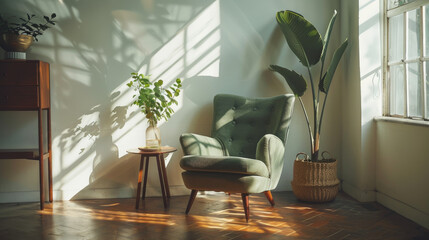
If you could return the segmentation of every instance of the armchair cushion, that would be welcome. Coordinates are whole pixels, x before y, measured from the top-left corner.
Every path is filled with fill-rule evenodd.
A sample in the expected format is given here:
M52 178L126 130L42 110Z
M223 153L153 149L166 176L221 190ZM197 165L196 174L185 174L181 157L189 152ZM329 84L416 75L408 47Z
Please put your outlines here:
M253 176L238 174L219 173L211 172L198 172L186 171L181 173L186 187L192 189L203 191L219 191L233 193L260 193L267 190L269 187L271 182L269 178L258 176L253 175Z
M226 156L222 157L210 156L200 156L191 155L187 156L184 156L180 162L180 165L184 170L196 172L207 172L226 173L230 173L246 175L255 175L263 177L269 177L269 171L265 163L259 160L247 158L240 157Z

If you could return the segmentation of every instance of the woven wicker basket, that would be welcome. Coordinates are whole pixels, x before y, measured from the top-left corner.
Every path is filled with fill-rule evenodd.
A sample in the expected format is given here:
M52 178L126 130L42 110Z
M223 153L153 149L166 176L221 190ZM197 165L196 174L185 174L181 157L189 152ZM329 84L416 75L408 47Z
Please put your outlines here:
M337 177L337 161L334 159L325 159L315 162L308 161L308 157L305 159L299 159L298 156L302 153L299 153L294 163L293 175L292 188L295 196L302 201L315 202L328 202L334 200L338 192L339 186L339 181Z

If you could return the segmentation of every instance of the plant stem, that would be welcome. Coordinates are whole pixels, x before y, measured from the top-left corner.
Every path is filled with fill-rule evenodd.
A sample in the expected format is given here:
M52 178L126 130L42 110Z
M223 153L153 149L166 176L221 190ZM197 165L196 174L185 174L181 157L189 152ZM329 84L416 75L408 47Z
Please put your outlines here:
M300 103L304 113L308 128L310 140L311 149L315 148L314 147L314 144L313 137L310 124L308 116L301 97L298 97Z
M311 158L312 161L317 161L318 157L319 146L318 127L318 101L316 97L315 91L314 84L311 72L311 69L308 65L307 68L309 74L312 91L313 102L313 106L314 116L313 115L314 123L314 134L312 137L314 143L312 146L311 153L312 157ZM313 138L314 135L315 138Z
M321 115L319 121L319 135L320 135L322 123L324 113L327 97L329 95L325 94L325 96L321 112Z
M321 68L320 72L319 83L322 81L323 75L324 62L324 58L322 59L321 60ZM319 101L320 91L320 87L318 91L318 96L317 100Z

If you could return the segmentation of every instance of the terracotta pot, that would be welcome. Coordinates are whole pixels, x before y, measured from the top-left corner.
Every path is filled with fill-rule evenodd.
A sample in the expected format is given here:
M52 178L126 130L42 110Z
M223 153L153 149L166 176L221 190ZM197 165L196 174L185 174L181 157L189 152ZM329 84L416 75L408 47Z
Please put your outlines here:
M315 202L328 202L334 200L339 190L339 181L337 177L337 161L334 159L326 159L315 162L299 159L294 161L293 175L292 188L295 196L302 201Z
M33 41L33 37L29 35L18 35L9 33L5 33L1 35L0 40L0 45L5 51L10 52L24 52L29 48Z

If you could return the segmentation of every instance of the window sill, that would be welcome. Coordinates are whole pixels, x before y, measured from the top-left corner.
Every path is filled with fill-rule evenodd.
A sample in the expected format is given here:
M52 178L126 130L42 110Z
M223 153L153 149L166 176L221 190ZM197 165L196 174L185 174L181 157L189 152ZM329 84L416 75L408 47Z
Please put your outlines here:
M419 120L407 119L403 118L391 117L386 117L382 116L380 117L376 117L373 119L377 122L389 122L405 124L409 125L420 126L424 126L429 127L429 121Z

